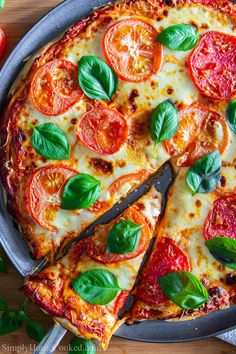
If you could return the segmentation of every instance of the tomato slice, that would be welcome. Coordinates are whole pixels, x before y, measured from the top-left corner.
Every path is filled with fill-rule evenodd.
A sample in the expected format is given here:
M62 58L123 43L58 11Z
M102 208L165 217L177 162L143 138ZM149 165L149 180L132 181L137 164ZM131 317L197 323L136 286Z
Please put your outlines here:
M141 254L145 252L148 246L151 236L150 230L146 222L144 217L133 207L129 207L121 216L114 221L107 225L103 225L96 229L96 236L93 237L94 247L90 257L102 263L116 263L128 260L137 257ZM135 251L124 254L120 254L106 253L106 248L108 235L111 228L120 221L125 219L129 219L141 226L141 236L138 247Z
M78 81L77 68L73 63L65 60L56 60L50 61L37 71L32 80L30 92L33 104L41 113L51 116L56 116L61 114L68 110L78 99L82 95L82 91L79 87Z
M126 121L124 117L118 112L114 110L105 108L98 108L85 113L79 121L76 126L76 131L79 138L83 145L84 145L91 150L103 155L113 154L118 151L121 147L126 141L128 136L128 126Z
M4 33L2 29L0 27L0 58L3 53L5 49L6 43L6 38Z
M203 232L205 240L209 240L213 238L222 236L223 237L231 238L236 239L236 194L233 195L219 198L213 204L208 214L204 224Z
M147 178L150 174L147 170L143 169L139 171L139 172L127 174L120 177L111 184L108 190L108 194L109 193L111 197L114 197L124 185L124 184L129 183L134 186L139 184Z
M235 78L236 74L236 37L226 34L214 31L210 31L202 36L199 42L190 55L187 62L193 82L199 91L204 95L210 98L222 100L231 98L236 92L236 82Z
M27 188L27 205L33 219L37 223L45 229L51 231L56 231L59 229L52 224L60 207L61 203L61 194L64 186L67 181L72 177L77 174L77 172L67 167L59 165L50 165L45 167L40 168L33 173L29 181Z
M166 297L163 293L161 288L157 280L157 278L168 273L181 270L190 271L190 266L188 257L179 247L174 241L164 236L158 243L156 251L152 254L137 290L136 298L149 304L154 305L167 301Z
M217 113L204 107L199 107L189 106L179 112L180 121L178 130L174 137L168 140L164 143L168 153L171 155L175 155L179 156L177 163L178 166L190 166L198 159L206 154L218 149L222 155L228 144L229 138L228 129L226 121Z
M163 58L163 50L161 44L157 43L156 39L158 34L156 30L152 25L137 18L130 18L114 23L106 32L103 39L103 46L104 54L108 62L116 72L121 79L132 82L137 82L144 81L152 75L157 73L161 69Z

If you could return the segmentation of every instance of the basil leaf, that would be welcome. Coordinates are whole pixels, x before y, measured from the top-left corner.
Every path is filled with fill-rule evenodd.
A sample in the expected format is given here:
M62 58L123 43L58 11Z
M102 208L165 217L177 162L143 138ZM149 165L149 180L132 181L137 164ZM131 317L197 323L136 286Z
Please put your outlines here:
M7 270L6 265L2 257L0 257L0 272L5 273L7 273Z
M111 100L113 96L116 92L118 88L118 78L116 74L112 68L104 61L98 57L94 56L83 56L80 60L78 70L79 83L81 88L86 95L90 98L100 100L106 99Z
M43 326L40 324L36 322L34 322L28 321L26 325L26 332L28 336L32 339L37 342L40 342L44 337L46 333L46 332Z
M5 1L7 0L0 0L0 10L2 10L5 4Z
M171 137L176 133L179 124L178 111L176 107L170 100L166 100L159 104L154 110L151 116L150 128L151 132L152 139L154 140L156 146L159 142L172 138Z
M17 312L17 319L22 322L27 322L28 320L28 318L24 310L21 310Z
M124 254L135 251L138 246L141 236L141 227L137 224L131 220L123 220L119 222L110 230L108 237L107 245L106 249L106 253Z
M70 148L68 140L64 132L58 127L54 124L50 123L46 123L38 126L32 126L34 130L32 138L32 144L35 150L42 156L48 159L57 160L65 160L69 158L70 154Z
M0 311L7 311L8 309L8 305L6 301L2 298L0 298Z
M158 35L157 40L160 44L161 43L166 47L174 50L181 51L185 51L189 50L193 48L197 45L199 38L199 33L197 29L192 25L186 24L176 24L178 25L173 25L166 28Z
M69 349L68 353L71 354L95 354L96 352L96 347L94 343L90 340L85 339L83 338L73 337L69 344Z
M217 186L220 180L221 176L221 161L220 154L218 150L215 151L204 156L195 162L190 168L187 173L186 179L187 183L193 192L194 193L208 193L214 190Z
M118 281L115 275L111 272L107 270L101 269L92 269L94 270L89 270L83 273L73 280L72 286L75 291L80 297L86 301L91 304L100 305L105 305L111 302L115 298L117 294L121 289L119 286Z
M16 330L20 327L21 323L17 318L17 314L16 312L12 312L4 311L0 319L0 335L3 335L14 332Z
M227 267L232 269L236 269L236 240L230 238L222 237L217 237L204 242L207 247L209 251L216 260L223 264Z
M66 184L62 196L62 208L64 209L71 210L87 208L93 204L98 198L101 190L101 182L88 174L81 173L71 178Z
M226 112L226 118L229 126L232 131L236 134L236 100L232 100L228 105Z
M198 279L194 275L189 272L183 271L176 272L172 272L164 275L158 278L159 283L165 296L181 308L189 310L198 308L208 300L208 293L206 289Z

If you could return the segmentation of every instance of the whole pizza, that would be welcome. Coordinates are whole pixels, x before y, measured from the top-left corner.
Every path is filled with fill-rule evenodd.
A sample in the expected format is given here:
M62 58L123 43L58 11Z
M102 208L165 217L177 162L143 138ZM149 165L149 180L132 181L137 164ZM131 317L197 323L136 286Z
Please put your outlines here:
M36 260L45 256L53 260L48 268L27 278L22 289L38 306L80 337L97 341L103 349L107 348L111 336L120 324L149 319L192 319L218 309L227 308L236 301L236 60L236 6L227 0L128 0L110 4L75 24L60 37L45 46L30 59L11 89L1 122L1 180L6 193L7 205ZM161 218L161 195L154 187L109 224L96 226L92 237L77 241L62 258L54 256L97 219L158 171L166 161L170 161L175 179L168 193L166 206ZM130 293L135 300L129 312L118 316ZM154 236L155 242L140 270L140 266Z

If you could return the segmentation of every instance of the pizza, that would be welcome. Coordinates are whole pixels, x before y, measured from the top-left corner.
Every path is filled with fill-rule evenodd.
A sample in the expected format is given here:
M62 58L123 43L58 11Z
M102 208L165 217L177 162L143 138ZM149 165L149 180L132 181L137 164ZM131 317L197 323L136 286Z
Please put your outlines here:
M119 217L104 225L96 225L93 236L76 242L65 256L38 274L29 276L26 280L22 288L25 294L31 298L42 310L54 317L54 320L72 331L78 336L88 339L92 339L98 342L102 349L106 349L112 334L125 319L119 319L118 314L133 287L139 268L158 221L161 208L161 195L152 187L150 191L122 213ZM112 253L112 245L109 241L110 237L116 239L118 224L120 229L124 229L126 222L126 239L120 244L121 248L116 244L116 253ZM112 288L112 294L101 292L102 287ZM86 274L87 278L76 286L75 281ZM136 225L136 228L127 228L127 224ZM84 299L84 295L91 293L91 298ZM85 294L78 291L84 287ZM137 240L137 230L140 234Z
M117 314L131 292L134 297L134 304L121 320L129 323L146 319L191 319L228 306L235 302L236 266L235 202L236 120L236 7L228 0L128 0L115 2L95 11L88 17L79 21L58 38L44 47L30 59L11 89L1 122L1 155L3 162L0 168L1 180L5 189L7 205L14 217L35 258L51 255L52 265L36 275L29 276L22 289L44 310L65 326L84 338L98 340L102 348L106 348L110 337L119 324ZM155 175L168 160L173 168L174 182L167 196L167 202L162 219L155 233L154 222L160 211L160 197L153 190L127 209L121 217L97 228L91 238L76 242L64 257L55 260L55 251L60 250L103 214L137 188L151 176ZM105 272L112 296L106 298L103 291L91 293L85 284L101 281L101 269ZM156 237L153 248L140 272L139 267L153 232ZM128 285L124 296L117 300L123 291L120 285L123 281ZM130 239L127 228L136 228L135 237ZM128 226L123 227L122 219L128 216ZM156 205L156 212L152 207L154 197Z

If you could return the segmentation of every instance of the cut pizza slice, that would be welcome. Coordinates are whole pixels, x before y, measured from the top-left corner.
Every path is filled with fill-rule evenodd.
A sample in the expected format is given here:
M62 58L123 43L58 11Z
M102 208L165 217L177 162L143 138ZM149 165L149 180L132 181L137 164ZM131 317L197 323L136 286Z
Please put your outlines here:
M107 347L111 335L124 320L118 320L118 313L124 304L134 284L142 260L158 221L161 208L161 197L153 186L150 191L122 213L119 217L107 224L96 226L92 237L76 242L65 256L38 274L29 276L22 288L25 294L31 298L41 309L53 317L56 322L61 324L79 336L99 342L103 350Z

